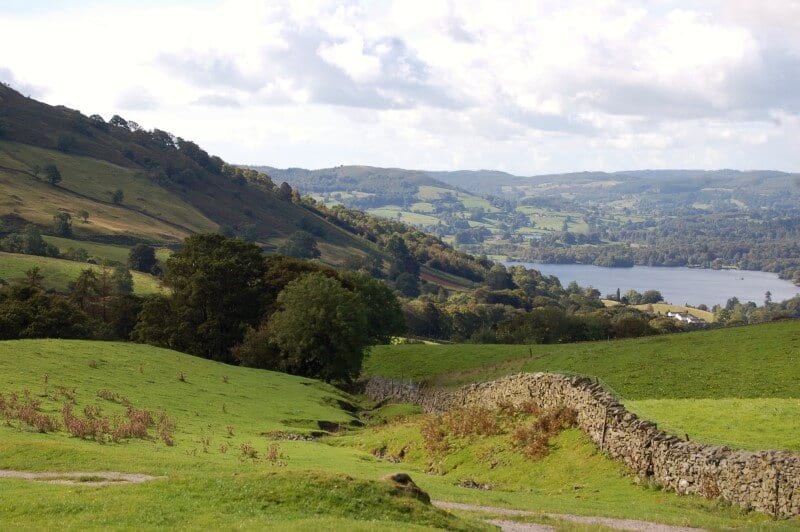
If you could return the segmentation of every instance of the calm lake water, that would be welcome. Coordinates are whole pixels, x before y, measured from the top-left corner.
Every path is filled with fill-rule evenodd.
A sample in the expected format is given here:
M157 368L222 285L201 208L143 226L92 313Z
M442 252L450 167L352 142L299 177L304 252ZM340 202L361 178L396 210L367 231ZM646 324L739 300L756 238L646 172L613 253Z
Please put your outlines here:
M659 290L667 302L674 304L689 304L694 306L704 303L710 307L718 303L724 305L728 298L735 296L742 302L752 301L762 305L766 291L771 291L773 301L778 302L800 294L800 288L789 281L779 279L775 273L741 270L717 270L680 267L659 267L637 266L630 268L609 268L590 265L574 265L507 262L507 265L521 265L527 268L539 270L544 274L557 276L565 288L572 280L585 287L590 286L599 289L602 295L615 293L618 287L623 294L631 288L640 292L651 289Z

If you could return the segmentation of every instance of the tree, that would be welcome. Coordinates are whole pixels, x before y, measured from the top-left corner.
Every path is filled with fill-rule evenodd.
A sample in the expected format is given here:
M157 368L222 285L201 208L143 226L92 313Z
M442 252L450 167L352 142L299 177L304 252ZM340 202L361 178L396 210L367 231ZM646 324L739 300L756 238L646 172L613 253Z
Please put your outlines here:
M114 115L109 121L109 124L113 126L125 129L129 129L129 125L127 121L123 118L118 115Z
M305 231L299 230L291 234L289 238L279 247L277 252L291 257L298 258L310 259L320 257L321 254L317 246L316 239L309 233Z
M72 236L72 218L70 214L64 211L58 210L53 217L53 231L57 236L68 237Z
M90 214L87 210L81 210L78 214L81 220L84 224L88 223L88 221Z
M389 278L395 280L401 273L408 273L418 278L420 269L420 265L409 249L405 241L401 236L394 234L386 241L386 250L392 255L393 259L389 269Z
M656 290L647 290L641 294L641 298L640 299L642 304L653 304L658 303L663 301L664 299L660 291Z
M74 136L70 134L66 133L62 133L58 138L57 143L57 149L65 153L70 153L76 151L77 146L77 142Z
M70 295L70 299L78 305L81 310L86 310L88 303L98 296L98 281L96 273L93 268L88 268L81 271L78 277L70 285L69 289Z
M486 277L486 283L489 288L493 290L501 290L514 288L514 285L511 274L507 270L505 266L501 264L496 264L491 268Z
M62 180L62 176L59 170L56 165L52 164L48 164L44 166L43 170L48 182L54 186Z
M128 262L128 267L134 270L148 273L152 272L157 263L157 259L155 253L155 249L151 246L142 243L136 245L129 251Z
M41 233L37 227L30 225L25 230L22 236L23 241L23 245L20 251L26 254L42 256L48 256L48 244L43 239Z
M311 273L292 282L278 295L278 302L281 308L270 317L267 326L270 341L279 349L287 372L322 379L326 381L350 381L359 374L368 342L366 308L357 294L344 288L339 281L319 273Z
M41 269L37 266L34 266L25 272L25 280L24 285L31 289L37 290L42 288L44 277L41 273Z
M354 291L360 298L367 312L368 319L367 326L367 333L371 343L376 344L383 344L388 343L391 337L400 335L405 332L405 323L401 306L394 293L384 282L374 279L369 275L364 273L346 272L339 275L345 287Z
M164 284L172 292L168 302L171 310L167 315L153 314L161 323L147 322L148 316L143 316L145 323L137 326L137 339L158 344L167 337L169 347L203 357L226 362L234 361L230 351L233 346L240 343L247 329L260 323L264 310L266 265L260 248L253 244L215 234L198 234L187 238L184 247L172 255L168 261Z
M409 273L400 273L395 280L395 286L398 291L405 296L413 298L419 296L420 292L420 286L418 278Z
M637 290L631 289L626 292L622 299L623 302L629 305L637 305L642 303L642 296Z
M124 199L124 191L120 189L116 189L112 194L111 198L113 203L118 205L122 204L122 203Z
M772 296L771 291L767 290L765 293L764 305L769 307L772 303Z
M123 295L128 295L133 293L133 278L128 268L118 264L114 269L111 278L111 282L114 294Z
M287 182L282 182L278 189L278 194L279 198L287 201L291 200L292 196L292 188Z

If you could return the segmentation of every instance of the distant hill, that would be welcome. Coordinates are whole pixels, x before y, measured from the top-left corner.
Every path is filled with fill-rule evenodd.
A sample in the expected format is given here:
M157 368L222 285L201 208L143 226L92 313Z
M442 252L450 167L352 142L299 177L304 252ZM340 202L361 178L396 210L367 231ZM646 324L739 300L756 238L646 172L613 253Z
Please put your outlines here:
M432 176L452 186L459 187L476 194L487 195L512 195L516 197L531 195L533 191L547 194L580 193L588 188L593 192L599 189L621 196L631 191L667 195L674 192L702 193L714 188L754 193L767 194L788 190L795 196L800 194L800 174L768 170L749 170L745 171L726 169L716 170L663 169L659 170L638 170L611 172L593 171L525 176L517 176L501 172L483 170L477 171L428 172Z

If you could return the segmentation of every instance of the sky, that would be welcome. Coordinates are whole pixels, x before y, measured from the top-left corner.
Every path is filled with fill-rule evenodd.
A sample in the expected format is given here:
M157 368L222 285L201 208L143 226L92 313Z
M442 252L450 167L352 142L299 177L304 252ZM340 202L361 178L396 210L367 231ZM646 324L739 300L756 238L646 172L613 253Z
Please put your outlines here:
M190 139L232 163L311 168L356 164L438 170L493 169L524 175L571 171L661 168L726 168L800 171L800 0L570 1L375 0L366 2L209 0L69 1L4 0L0 5L0 80L34 98L110 118L113 114Z

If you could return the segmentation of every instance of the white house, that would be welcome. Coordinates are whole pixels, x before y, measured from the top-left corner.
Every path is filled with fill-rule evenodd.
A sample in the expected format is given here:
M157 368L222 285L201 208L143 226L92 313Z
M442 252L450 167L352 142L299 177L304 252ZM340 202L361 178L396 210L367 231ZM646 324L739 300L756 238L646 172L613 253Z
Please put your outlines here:
M704 319L699 318L688 313L684 313L668 311L667 316L672 318L678 321L691 324L698 324L705 323Z

